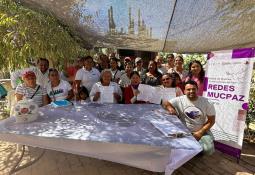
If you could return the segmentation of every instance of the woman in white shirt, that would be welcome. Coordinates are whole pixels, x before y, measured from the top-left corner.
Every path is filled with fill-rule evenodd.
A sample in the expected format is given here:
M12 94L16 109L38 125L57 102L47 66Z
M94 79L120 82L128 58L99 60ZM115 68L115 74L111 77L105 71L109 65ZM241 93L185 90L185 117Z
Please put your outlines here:
M124 88L129 86L131 83L131 78L130 80L131 73L133 69L133 66L131 62L128 62L125 66L125 73L121 75L123 76L120 77L120 79L119 83L120 87Z
M163 73L162 79L162 83L161 87L166 88L174 88L176 93L176 96L180 96L184 94L183 93L182 91L179 87L175 86L177 85L176 79L177 79L176 77L178 74L177 75L173 73L165 73L164 75Z
M118 83L122 74L120 70L118 68L118 59L114 57L110 59L111 72L112 76L112 81Z
M59 72L55 69L49 69L49 79L50 81L48 85L47 86L47 93L51 100L51 101L66 100L71 100L73 97L74 96L71 85L66 81L65 80L61 80L59 76Z
M114 82L111 81L112 75L111 76L111 71L108 69L106 69L102 71L101 74L100 82L95 83L92 87L90 94L90 99L92 100L90 101L106 103L104 102L113 103L117 103L121 101L122 97L122 92L118 84Z
M183 80L187 77L188 73L189 72L185 70L183 66L184 62L183 56L181 55L177 55L174 62L175 63L175 67L174 68L170 68L168 71L168 73L172 73L175 72L179 74L181 80Z

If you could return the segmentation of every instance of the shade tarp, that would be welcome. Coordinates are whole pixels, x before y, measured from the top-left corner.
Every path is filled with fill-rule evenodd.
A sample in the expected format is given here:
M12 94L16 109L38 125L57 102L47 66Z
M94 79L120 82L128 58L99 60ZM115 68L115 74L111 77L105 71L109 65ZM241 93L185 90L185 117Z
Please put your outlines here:
M138 50L153 51L186 52L206 52L214 50L230 49L255 46L255 0L249 0L236 1L226 0L132 0L19 0L19 2L36 10L43 10L53 15L57 18L64 24L70 26L72 31L88 43L88 47L100 47L121 48Z

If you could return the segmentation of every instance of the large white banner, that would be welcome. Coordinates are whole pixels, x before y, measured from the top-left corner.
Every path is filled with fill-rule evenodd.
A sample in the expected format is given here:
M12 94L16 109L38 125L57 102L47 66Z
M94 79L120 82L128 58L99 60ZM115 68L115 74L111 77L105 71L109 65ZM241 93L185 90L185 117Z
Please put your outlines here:
M207 62L206 69L205 90L203 96L208 98L214 103L216 110L216 122L212 129L212 131L216 141L234 148L241 150L245 125L246 114L248 107L248 102L250 86L252 71L254 67L254 48L250 49L241 49L237 51L230 51L212 52L210 57ZM247 52L252 52L252 54L247 54Z

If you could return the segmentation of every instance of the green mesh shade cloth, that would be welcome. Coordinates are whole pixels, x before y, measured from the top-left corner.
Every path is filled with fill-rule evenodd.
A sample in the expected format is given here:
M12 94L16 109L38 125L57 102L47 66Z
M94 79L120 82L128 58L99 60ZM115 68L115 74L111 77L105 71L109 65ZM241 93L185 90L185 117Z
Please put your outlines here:
M33 9L46 11L48 13L53 15L64 24L70 26L73 32L86 41L88 47L102 47L121 48L138 50L153 51L186 52L207 52L213 50L229 49L255 46L255 0L244 0L240 1L224 0L19 0L20 3Z

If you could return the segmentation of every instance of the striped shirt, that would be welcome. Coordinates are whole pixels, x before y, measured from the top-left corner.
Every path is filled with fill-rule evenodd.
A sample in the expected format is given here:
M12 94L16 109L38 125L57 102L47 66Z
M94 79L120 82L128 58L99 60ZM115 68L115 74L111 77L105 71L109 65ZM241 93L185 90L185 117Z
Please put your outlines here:
M23 98L31 99L31 98L35 92L36 92L36 93L33 98L32 98L35 103L40 107L43 106L43 96L46 95L47 95L46 89L40 86L37 92L36 91L39 85L35 85L37 86L35 88L31 88L24 85L26 84L21 84L17 86L15 93L18 94L23 95Z

